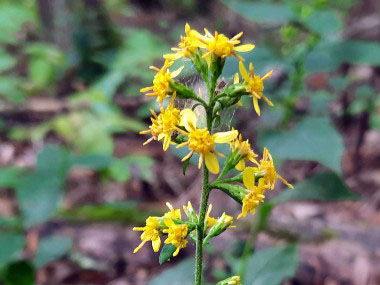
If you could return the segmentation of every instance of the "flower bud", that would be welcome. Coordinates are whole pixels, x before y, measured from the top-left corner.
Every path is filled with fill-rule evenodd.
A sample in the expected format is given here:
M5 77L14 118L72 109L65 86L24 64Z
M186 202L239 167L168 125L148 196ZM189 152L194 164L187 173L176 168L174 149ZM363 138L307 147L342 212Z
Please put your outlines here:
M183 206L184 211L186 215L187 216L189 221L193 223L198 223L198 217L192 206L191 202L189 201L187 206Z
M240 276L234 276L232 277L231 277L217 283L217 285L242 285Z
M208 244L207 243L211 238L219 235L225 231L228 227L230 227L233 222L233 217L230 216L223 213L221 217L219 217L215 224L210 229L207 235L204 240L204 244Z

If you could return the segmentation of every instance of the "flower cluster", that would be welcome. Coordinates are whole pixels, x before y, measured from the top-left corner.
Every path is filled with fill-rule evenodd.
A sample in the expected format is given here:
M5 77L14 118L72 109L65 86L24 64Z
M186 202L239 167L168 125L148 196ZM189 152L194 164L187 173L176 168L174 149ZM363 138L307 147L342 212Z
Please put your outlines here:
M145 227L136 227L132 229L135 231L142 231L140 244L134 251L135 254L143 247L146 242L151 241L154 252L159 252L161 245L161 236L166 234L168 236L163 243L172 245L176 248L172 256L177 256L180 250L186 247L188 243L187 237L189 236L194 239L194 231L199 220L199 216L195 212L190 202L188 202L187 206L182 206L187 217L186 222L182 217L180 209L176 209L169 203L165 203L170 210L160 217L149 217L146 221ZM212 209L212 205L210 204L207 214L207 218L205 221L205 229L204 233L205 239L205 243L213 237L219 235L232 225L233 218L224 213L217 219L210 216L210 213Z
M242 32L230 38L218 32L210 33L206 28L202 34L185 24L185 35L181 37L177 47L172 48L173 52L164 55L165 62L162 68L151 67L156 73L153 80L152 86L140 89L148 96L155 96L160 105L160 114L152 110L151 126L140 133L152 135L144 144L154 141L161 141L166 152L172 144L178 148L188 148L188 153L182 158L184 173L190 160L194 155L198 155L198 168L204 167L204 181L202 199L198 215L194 210L190 202L182 207L187 219L182 218L181 209L174 209L171 204L167 203L169 211L160 217L148 217L145 227L135 227L134 231L142 231L141 237L142 243L135 249L136 253L146 242L151 241L154 252L160 251L162 236L166 236L164 249L160 253L167 257L168 247L172 250L170 257L175 256L192 240L197 243L197 256L196 261L200 262L199 254L202 255L202 245L199 251L199 244L207 245L212 238L233 227L233 217L223 213L218 219L210 216L212 206L207 207L207 200L212 189L220 189L242 205L241 212L236 218L245 217L248 213L255 214L255 209L265 200L265 191L274 189L277 178L290 188L294 188L276 170L273 159L267 148L264 148L263 157L259 160L248 139L243 140L243 135L233 128L222 131L215 131L220 122L221 111L236 105L242 105L241 100L244 96L252 97L254 111L260 116L260 104L263 100L272 108L273 104L264 94L264 81L272 75L272 70L263 76L256 75L253 64L249 63L249 73L243 63L244 60L239 53L252 51L254 44L241 44ZM178 59L190 60L204 82L204 87L207 91L206 99L176 79L182 70L183 66L174 71L169 70ZM231 84L221 84L220 77L223 70L226 57L235 56L239 61L240 75L236 73ZM192 101L192 108L181 109L175 106L178 98ZM241 284L240 276L233 276L217 284ZM222 153L217 150L217 144L229 144L230 153ZM196 284L200 284L201 264L197 263ZM234 168L241 173L233 177L227 177L228 173ZM202 108L203 120L194 111L197 107ZM218 157L225 158L221 166ZM217 175L209 177L209 173Z

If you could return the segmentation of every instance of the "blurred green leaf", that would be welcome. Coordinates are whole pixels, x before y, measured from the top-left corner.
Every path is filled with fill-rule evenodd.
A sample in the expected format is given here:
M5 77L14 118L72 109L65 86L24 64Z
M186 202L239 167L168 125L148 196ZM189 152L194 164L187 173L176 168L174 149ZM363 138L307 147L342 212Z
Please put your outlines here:
M376 66L380 65L380 44L376 42L362 41L347 40L347 41L338 42L330 47L331 52L333 57L338 61L352 64L361 65L365 65Z
M35 59L31 59L29 62L28 71L29 77L36 88L41 89L47 87L54 77L54 67L48 62L44 59L37 58Z
M19 180L20 176L23 171L23 169L15 167L3 167L5 168L0 168L0 187L9 188L14 188L17 184Z
M159 264L162 264L171 259L173 255L177 248L174 245L170 244L165 244L161 250L159 258Z
M194 281L194 260L192 257L181 262L177 265L166 270L162 272L155 277L149 281L148 285L169 285L167 284L174 285L192 285Z
M0 73L4 71L8 70L12 68L16 65L16 59L7 53L5 49L3 49L0 45Z
M290 246L278 247L274 247L256 251L249 259L247 265L247 269L244 284L257 285L280 284L287 279L293 277L298 267L299 262L298 249L295 245L288 245Z
M319 173L295 185L295 189L291 190L283 191L280 195L276 197L275 201L280 202L298 200L306 200L327 201L331 201L354 200L358 198L358 195L350 191L350 190L345 183L341 177L336 174L332 172L322 172L324 173Z
M35 16L32 9L26 5L21 3L17 3L17 1L8 1L10 2L0 3L0 43L6 43L11 44L17 42L16 33L19 32L23 24L27 22L34 22Z
M329 105L333 102L334 98L334 94L330 93L326 91L316 91L318 92L314 92L309 95L310 101L309 108L312 115L320 116L324 116L328 114L328 109Z
M312 31L320 34L324 36L338 33L342 27L342 23L338 16L336 12L332 10L314 10L306 19L305 23L308 28Z
M130 201L126 202L121 202L107 203L99 205L86 205L81 207L65 210L60 212L59 215L67 219L77 221L88 221L92 222L113 221L117 221L126 224L132 224L143 223L149 215L149 213L147 213L137 207L137 203Z
M4 278L5 283L8 285L34 285L35 283L35 269L32 264L26 261L18 261L8 265L5 269Z
M128 181L131 177L132 176L130 172L129 165L128 161L124 158L125 159L114 159L109 167L109 175L114 179L119 182L124 182Z
M292 19L293 15L292 11L289 5L278 3L264 3L250 2L238 0L232 0L230 1L226 0L221 1L226 5L232 10L238 14L249 20L261 23L284 23Z
M60 258L67 252L71 249L73 243L71 238L66 237L53 236L53 237L44 238L40 242L35 256L33 262L37 268L43 267L50 262Z
M24 248L25 242L25 238L24 236L20 234L4 233L0 233L0 242L1 246L0 255L0 268L1 268L10 262L15 260L21 257Z
M125 159L129 165L130 169L134 167L138 169L140 178L148 182L153 182L154 178L153 176L152 169L151 169L154 163L154 161L151 157L143 155L130 155L126 157L125 158Z
M107 168L111 163L112 161L112 157L104 155L98 154L94 154L88 153L90 154L76 155L72 155L70 164L74 167L82 168L86 168L94 170L98 170Z
M10 102L15 104L19 103L23 103L25 100L25 93L22 89L21 87L24 80L23 78L14 76L6 75L8 76L1 76L0 79L0 96L4 97L6 100Z
M288 131L264 131L259 140L259 144L262 148L266 146L274 157L274 158L283 160L287 159L296 160L310 160L318 162L330 168L338 173L341 173L341 160L344 148L343 141L340 135L332 125L328 118L315 118L311 117L305 119Z
M41 152L37 156L37 162L36 164L37 172L57 177L63 182L70 169L70 155L68 151L64 148L58 145L54 144L46 144Z

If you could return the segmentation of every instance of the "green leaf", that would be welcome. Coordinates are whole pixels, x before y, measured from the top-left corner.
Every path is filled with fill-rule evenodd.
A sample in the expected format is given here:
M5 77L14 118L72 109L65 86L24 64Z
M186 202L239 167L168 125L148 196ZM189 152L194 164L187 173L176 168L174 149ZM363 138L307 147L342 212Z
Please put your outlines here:
M186 175L186 171L188 166L190 162L190 158L186 159L183 163L183 175L185 176Z
M62 179L57 175L52 174L48 172L45 173L41 172L32 173L22 178L19 185L16 190L19 206L24 219L24 224L27 228L44 222L55 215L57 209L63 197L63 194L60 187L62 186Z
M0 96L5 97L5 99L12 103L23 103L25 99L25 94L21 88L22 84L25 80L20 77L12 76L8 75L10 76L1 76L0 79Z
M342 27L342 23L338 16L336 12L332 10L314 10L306 19L305 23L308 28L312 31L316 33L318 33L324 36L332 34L336 34Z
M0 73L10 69L13 68L16 64L16 59L10 55L0 46Z
M309 160L318 162L341 174L341 160L344 148L343 142L341 136L332 125L328 118L317 118L309 117L302 121L292 129L288 131L280 131L276 130L263 132L258 144L263 148L265 145L269 150L275 159L286 160L286 159L297 160Z
M16 43L17 41L16 37L16 33L20 30L23 24L27 22L32 22L36 19L32 9L26 5L21 3L16 3L16 1L8 1L0 4L0 43Z
M265 3L249 2L238 0L231 1L223 0L223 3L227 6L232 10L238 14L249 20L261 23L284 23L292 19L293 15L292 11L289 5L277 3Z
M82 168L86 168L96 170L104 169L110 165L112 161L112 157L104 155L97 154L93 154L89 153L90 154L77 155L73 155L71 158L70 164L74 167Z
M109 167L109 175L114 179L119 182L124 182L128 181L131 177L131 173L129 169L129 162L125 158L123 159L114 159L110 166Z
M5 270L4 276L4 280L7 285L34 285L35 283L35 269L32 264L26 261L18 261L13 263L9 264Z
M58 145L54 144L46 144L43 150L38 154L37 159L37 165L36 163L37 172L46 174L52 176L56 176L63 181L70 169L70 155L68 151L64 148Z
M337 60L341 62L349 63L359 65L365 65L376 66L380 65L380 44L376 42L360 41L349 40L347 41L338 42L330 47L331 55Z
M52 237L44 238L40 242L35 256L33 262L37 268L43 267L50 262L60 258L67 252L71 249L72 245L72 239L68 237L56 237Z
M324 173L319 173L295 185L295 189L283 191L280 195L276 197L275 202L280 202L296 200L305 200L328 201L333 201L354 200L358 198L358 195L350 191L350 190L345 183L341 177L336 174L332 172L322 172Z
M18 234L4 233L0 233L0 242L1 246L0 255L0 268L1 268L5 265L21 257L25 243L25 237L22 235Z
M280 284L287 279L293 277L298 267L299 262L298 249L295 245L288 245L290 246L278 247L274 247L256 251L249 259L247 263L247 269L244 284L264 285L273 284Z
M138 177L139 177L144 180L151 183L155 180L152 174L152 169L151 169L154 163L154 161L151 157L144 155L130 155L126 157L125 158L125 159L129 165L130 168L136 167L139 171Z
M29 61L28 72L29 77L34 85L38 88L41 89L47 87L54 77L54 67L53 65L42 58L34 58Z
M166 270L162 272L157 276L149 281L148 285L169 285L167 284L174 285L192 285L194 281L194 258L190 258L183 261L177 265Z
M8 188L12 188L16 187L16 186L19 181L20 176L23 171L23 169L15 167L5 167L0 169L0 187Z
M159 258L159 264L162 264L171 259L173 255L177 248L174 245L170 244L165 244L161 250Z

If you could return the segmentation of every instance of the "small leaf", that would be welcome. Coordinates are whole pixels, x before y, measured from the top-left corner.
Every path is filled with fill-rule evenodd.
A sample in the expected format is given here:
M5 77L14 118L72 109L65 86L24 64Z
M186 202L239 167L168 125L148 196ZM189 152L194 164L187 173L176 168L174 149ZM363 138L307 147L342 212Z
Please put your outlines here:
M282 247L274 247L256 251L249 259L247 265L248 270L247 271L244 284L264 285L273 284L281 284L285 280L294 276L299 264L298 248L293 245Z
M0 187L9 188L14 188L17 184L19 181L20 176L23 171L21 168L11 167L5 167L0 169Z
M0 268L1 268L8 263L18 258L20 258L25 244L25 238L23 235L6 233L0 233L0 243L1 247L0 254Z
M160 253L159 260L159 264L162 264L169 260L173 255L177 248L174 245L170 244L165 244L162 249Z
M336 12L332 10L314 10L306 19L305 25L312 31L320 34L324 36L326 35L335 34L342 28L342 23L338 16Z
M5 281L7 285L34 285L35 283L35 269L32 264L26 261L18 261L8 265L4 273L4 281Z
M183 162L183 175L185 176L186 175L186 171L188 166L190 162L190 158L189 158Z
M350 191L350 190L344 182L342 178L336 174L332 172L322 172L324 173L319 173L295 185L295 189L282 192L275 200L276 202L280 202L296 200L305 200L328 201L333 201L354 200L358 198L358 195Z
M72 239L67 237L48 237L50 238L45 238L40 241L38 249L34 258L33 262L37 268L43 267L50 262L55 260L59 258L64 255L68 251L69 251L72 246Z
M192 285L194 281L194 258L188 258L177 265L166 270L162 272L148 282L148 285Z
M90 169L97 170L103 169L109 166L113 159L109 156L97 154L93 154L73 155L70 159L70 164L74 167L82 168L86 168Z

